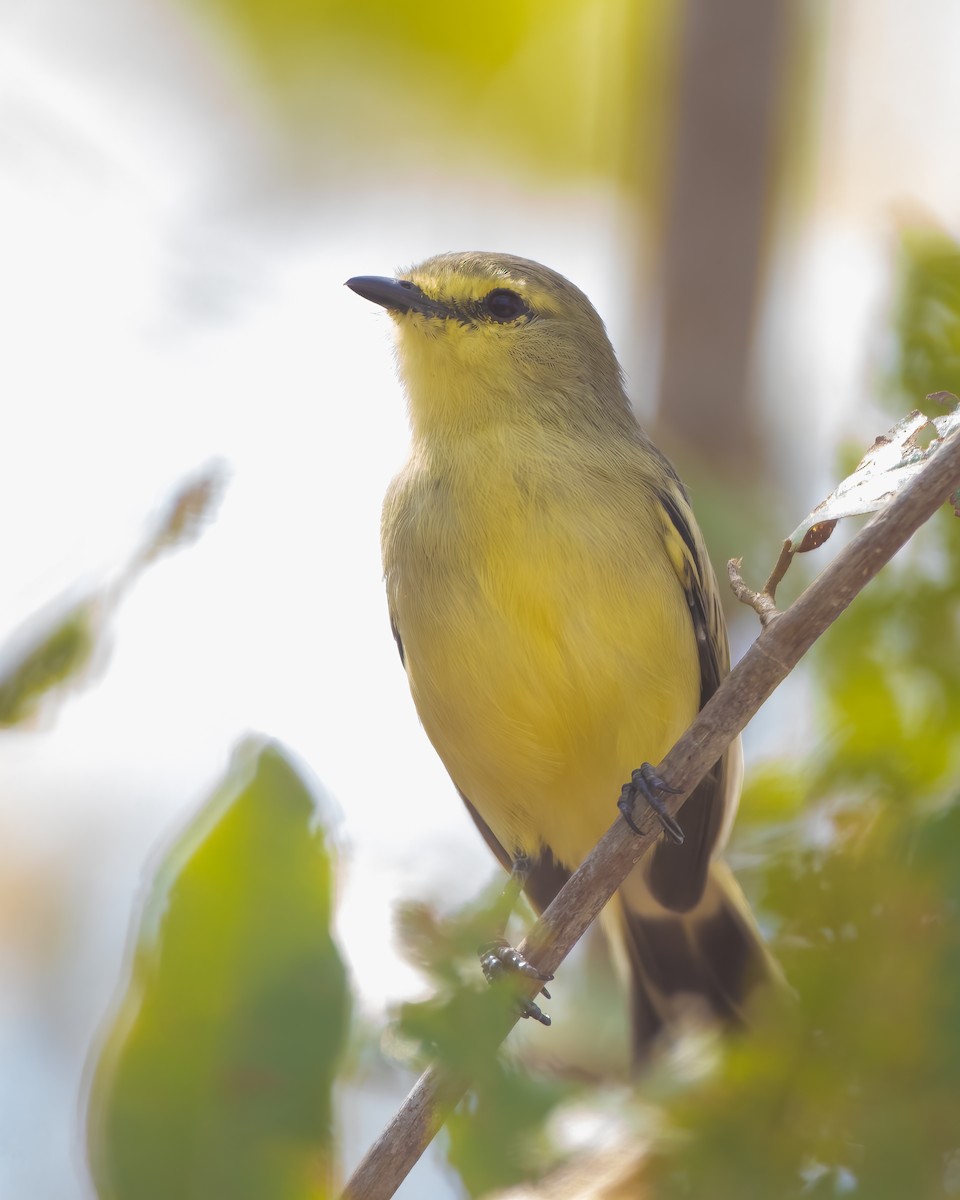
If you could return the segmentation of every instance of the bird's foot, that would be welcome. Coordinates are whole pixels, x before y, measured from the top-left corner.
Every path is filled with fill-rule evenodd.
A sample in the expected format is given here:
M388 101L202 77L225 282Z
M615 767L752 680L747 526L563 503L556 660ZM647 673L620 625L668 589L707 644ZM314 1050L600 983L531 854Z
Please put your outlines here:
M664 802L664 796L680 794L680 790L671 786L658 775L650 763L644 762L637 770L633 771L630 782L623 786L618 806L627 824L635 833L640 834L640 830L634 820L633 815L635 800L640 796L656 815L666 835L677 844L683 844L684 834L681 825L667 812Z
M554 979L553 975L543 973L503 939L497 939L482 946L479 951L481 967L488 983L492 984L511 975L522 975L545 983ZM526 1019L531 1018L546 1026L551 1025L551 1019L531 998L521 1002L520 1009L522 1017ZM546 987L542 987L541 992L549 1000L550 994Z

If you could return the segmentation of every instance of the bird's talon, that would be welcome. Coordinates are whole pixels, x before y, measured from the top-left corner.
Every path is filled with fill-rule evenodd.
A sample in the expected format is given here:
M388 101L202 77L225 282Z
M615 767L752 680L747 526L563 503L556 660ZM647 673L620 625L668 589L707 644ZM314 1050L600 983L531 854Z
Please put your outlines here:
M622 788L618 807L632 831L640 835L640 831L633 818L633 809L635 797L640 796L656 815L666 835L677 844L682 844L684 840L683 830L675 818L667 812L663 799L664 795L682 795L682 790L673 787L660 777L650 763L644 763L632 773L631 781Z
M488 983L492 984L510 974L518 974L544 983L554 979L553 975L544 973L519 954L517 950L501 939L486 944L480 948L480 960L482 971ZM521 1017L525 1019L533 1019L545 1026L551 1026L551 1019L532 998L518 1003ZM547 999L551 998L548 989L544 986L539 990Z
M628 783L623 786L617 806L629 828L638 836L642 833L633 818L633 812L634 790L631 784Z
M650 763L643 763L639 768L632 772L631 783L644 794L648 789L656 793L671 795L682 795L682 789L675 788L666 782L656 771Z
M519 974L546 982L551 981L555 976L542 972L533 964L520 955L517 950L502 939L498 939L482 946L479 951L481 966L485 977L490 984L507 973Z
M550 1016L544 1013L536 1003L532 1000L528 1000L522 1003L520 1010L523 1019L533 1019L545 1026L549 1027L552 1023Z

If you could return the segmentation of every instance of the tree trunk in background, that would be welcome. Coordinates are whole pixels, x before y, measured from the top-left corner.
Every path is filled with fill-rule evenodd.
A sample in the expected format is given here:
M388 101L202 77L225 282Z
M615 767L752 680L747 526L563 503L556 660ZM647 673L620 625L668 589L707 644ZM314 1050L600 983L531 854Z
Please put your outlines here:
M685 0L677 77L676 124L666 182L663 251L660 275L662 335L655 428L665 443L730 469L755 462L762 445L754 427L750 401L750 364L761 271L782 122L786 53L793 14L792 0Z

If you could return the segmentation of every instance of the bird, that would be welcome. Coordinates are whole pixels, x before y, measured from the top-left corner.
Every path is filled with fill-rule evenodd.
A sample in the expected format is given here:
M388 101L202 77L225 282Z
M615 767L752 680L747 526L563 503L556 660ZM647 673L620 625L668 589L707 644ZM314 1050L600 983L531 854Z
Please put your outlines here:
M659 763L729 671L729 648L717 582L686 490L673 467L638 423L604 323L585 294L561 274L533 261L505 253L459 252L438 254L395 277L357 276L346 285L390 314L411 429L410 457L389 486L382 510L381 547L390 621L419 718L475 824L502 866L516 873L533 908L541 913L610 825L621 788L640 764ZM617 960L628 976L634 1063L642 1064L656 1047L694 1022L743 1027L754 989L772 974L772 962L742 892L722 855L739 800L743 760L737 740L698 785L681 809L682 832L665 819L665 834L634 868L600 918ZM647 767L652 802L670 786Z

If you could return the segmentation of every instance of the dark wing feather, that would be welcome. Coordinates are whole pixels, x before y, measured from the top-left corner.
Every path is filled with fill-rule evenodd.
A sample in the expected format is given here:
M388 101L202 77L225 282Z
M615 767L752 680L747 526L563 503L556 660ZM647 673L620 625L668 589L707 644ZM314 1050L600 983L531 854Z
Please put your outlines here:
M672 481L656 495L665 517L665 540L668 552L678 574L689 609L698 651L700 671L700 707L710 698L729 669L729 654L725 624L720 604L717 583L687 497L679 481ZM723 823L727 801L727 757L713 766L685 803L679 818L686 837L682 845L662 839L649 857L646 869L647 881L656 900L673 911L684 912L695 906L703 894L712 853Z

